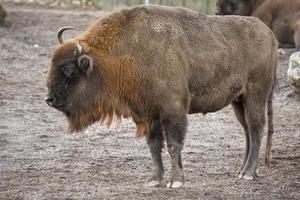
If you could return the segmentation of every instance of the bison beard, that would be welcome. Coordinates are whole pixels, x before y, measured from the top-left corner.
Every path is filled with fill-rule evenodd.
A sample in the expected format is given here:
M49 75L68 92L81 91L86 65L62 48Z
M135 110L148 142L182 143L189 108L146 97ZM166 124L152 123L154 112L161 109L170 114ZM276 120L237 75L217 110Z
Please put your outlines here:
M171 159L171 177L167 186L174 188L181 187L184 182L184 176L181 155L187 124L187 114L215 112L231 104L238 119L245 131L246 145L245 156L238 176L247 179L253 179L256 175L258 161L266 110L268 111L268 133L266 153L266 163L269 164L273 124L272 99L273 90L276 80L277 42L271 30L258 20L252 17L240 17L236 16L224 17L202 15L186 9L156 6L141 6L120 11L102 19L79 37L63 42L61 36L64 29L72 29L68 27L60 30L58 36L60 43L53 56L47 84L49 91L47 103L51 106L64 111L69 121L71 131L81 131L95 122L105 122L109 125L114 118L132 117L136 125L138 136L145 136L149 147L153 164L152 172L146 183L148 187L160 185L164 174L161 152L165 140ZM62 104L65 108L61 109Z
M105 95L100 96L94 104L91 104L89 109L83 109L73 112L67 112L65 113L67 117L69 124L69 130L72 132L78 132L82 131L92 124L96 122L105 123L109 128L114 118L120 120L123 118L133 117L128 107L119 103L112 103L115 101L111 101L111 98L105 98L104 99ZM140 137L147 134L149 130L149 122L134 118L136 125L136 137Z
M66 113L67 119L68 117L70 127L69 127L71 132L75 132L74 131L78 132L83 130L92 124L98 121L102 123L104 123L104 122L109 126L111 123L113 119L114 115L116 115L116 117L120 119L121 115L118 111L118 114L114 114L114 111L118 109L115 108L117 107L112 104L108 104L107 101L103 100L98 100L88 109L84 110L82 109L73 113Z
M104 123L104 122L109 126L111 123L113 119L114 115L114 110L112 106L105 105L105 104L101 102L98 102L93 105L92 106L90 110L80 110L72 114L68 113L66 115L68 119L69 123L69 128L71 132L79 132L83 130L92 124L98 121L102 123ZM121 119L121 115L117 115L117 118ZM107 109L110 108L109 110Z

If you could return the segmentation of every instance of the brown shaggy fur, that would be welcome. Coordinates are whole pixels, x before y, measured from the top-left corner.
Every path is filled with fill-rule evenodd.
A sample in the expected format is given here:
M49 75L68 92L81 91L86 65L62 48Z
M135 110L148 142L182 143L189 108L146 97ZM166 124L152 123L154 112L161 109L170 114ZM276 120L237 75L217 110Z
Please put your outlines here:
M217 14L229 15L233 15L254 16L260 19L273 30L279 42L279 47L285 48L286 47L295 47L300 48L300 30L299 26L300 22L300 0L217 0Z
M105 121L111 122L112 118L132 117L136 123L138 135L146 135L157 169L161 169L160 152L163 128L166 135L169 151L172 157L172 169L179 171L172 174L182 182L183 173L179 172L182 166L180 154L186 129L186 114L215 112L230 104L234 106L240 106L242 110L235 107L236 112L243 112L243 116L237 115L247 133L253 131L252 138L260 140L261 129L264 125L266 104L272 109L271 103L273 87L276 75L277 49L277 42L271 30L257 19L253 17L230 16L226 17L202 15L186 9L157 6L141 6L122 10L102 19L80 36L65 42L56 49L53 58L48 80L49 95L63 91L60 95L56 95L64 104L63 108L56 106L60 110L64 112L69 119L71 131L80 131L97 121ZM78 62L81 55L87 56L94 61L89 73ZM251 176L255 173L256 161L250 162L242 173ZM66 78L62 70L71 66L75 75L71 78ZM258 143L255 149L250 148L251 156L249 160L257 159ZM161 177L162 170L153 177ZM77 49L78 44L82 47L82 53Z

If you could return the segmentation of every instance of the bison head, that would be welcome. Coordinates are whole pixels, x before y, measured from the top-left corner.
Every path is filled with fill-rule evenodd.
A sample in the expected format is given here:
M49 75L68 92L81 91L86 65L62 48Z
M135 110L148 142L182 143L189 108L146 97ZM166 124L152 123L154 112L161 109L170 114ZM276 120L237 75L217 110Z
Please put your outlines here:
M86 53L79 41L75 40L71 40L63 42L61 37L64 30L71 29L70 27L59 29L58 34L58 39L61 44L56 49L52 58L52 62L48 77L47 85L48 89L48 95L45 102L50 106L53 107L62 112L68 117L70 124L71 131L78 131L93 123L91 122L85 122L81 119L79 119L83 113L89 112L90 107L94 105L97 99L97 93L94 91L100 91L101 82L100 73L94 69L94 62L92 57ZM97 118L92 116L90 118Z
M216 4L217 8L217 10L216 14L219 15L231 15L238 14L236 13L239 7L240 1L241 0L218 0Z

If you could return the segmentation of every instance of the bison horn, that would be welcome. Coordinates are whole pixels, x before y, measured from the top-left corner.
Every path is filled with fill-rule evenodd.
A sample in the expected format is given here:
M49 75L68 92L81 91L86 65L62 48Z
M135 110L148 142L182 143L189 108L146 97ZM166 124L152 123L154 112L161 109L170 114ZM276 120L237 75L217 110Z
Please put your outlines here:
M63 27L59 29L57 34L58 40L60 44L64 44L63 43L62 35L65 30L75 30L75 28L71 27Z
M77 52L78 55L82 54L83 51L81 45L77 43L76 42L76 46L75 55Z

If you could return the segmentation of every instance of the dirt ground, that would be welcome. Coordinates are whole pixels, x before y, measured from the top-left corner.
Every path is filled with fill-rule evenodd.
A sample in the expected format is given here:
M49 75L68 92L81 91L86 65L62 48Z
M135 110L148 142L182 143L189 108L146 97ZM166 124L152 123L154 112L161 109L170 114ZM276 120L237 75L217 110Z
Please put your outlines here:
M65 38L75 36L100 17L108 13L96 11L78 10L74 11L50 10L21 6L5 5L8 12L8 19L12 23L11 27L0 27L0 188L0 199L6 200L15 199L142 199L300 199L300 97L293 94L286 77L288 58L294 50L286 50L286 54L280 57L278 72L279 88L274 100L275 122L275 131L273 140L272 159L272 168L267 168L263 162L264 144L261 153L259 177L253 181L248 181L236 178L237 171L242 161L244 150L244 138L242 129L233 114L232 109L228 107L216 113L204 115L198 114L189 116L189 125L183 153L183 162L186 180L184 187L180 189L170 189L165 187L153 188L144 188L143 185L150 172L151 161L147 146L144 139L135 139L135 127L131 120L124 120L121 125L115 124L110 128L97 124L92 126L82 134L68 134L66 120L62 114L46 105L43 100L47 91L45 85L50 61L51 53L57 44L56 32L62 25L68 25L76 27L78 31L65 34ZM166 184L170 167L168 155L163 155L166 171L164 184Z

